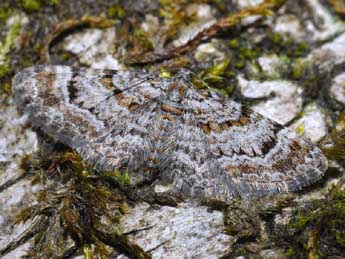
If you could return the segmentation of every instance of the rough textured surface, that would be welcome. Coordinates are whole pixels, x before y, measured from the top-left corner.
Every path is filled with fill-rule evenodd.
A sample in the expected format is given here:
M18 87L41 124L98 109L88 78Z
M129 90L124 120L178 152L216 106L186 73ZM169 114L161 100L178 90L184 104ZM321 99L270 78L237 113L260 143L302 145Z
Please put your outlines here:
M154 249L152 253L153 258L161 258L163 254L165 258L180 258L203 257L208 254L207 258L218 258L230 252L229 247L236 240L232 237L223 233L223 216L221 212L217 211L208 211L207 207L192 208L187 204L181 204L176 208L164 206L162 207L152 207L147 204L140 204L132 210L128 216L121 223L124 233L142 229L141 231L135 231L130 237L146 250ZM146 239L145 236L151 236L153 239ZM178 251L174 248L180 246Z
M20 116L17 111L12 105L8 107L0 107L0 140L1 144L0 157L0 239L0 250L22 233L30 224L14 225L14 215L19 212L20 208L33 202L32 193L38 188L32 186L30 179L20 179L22 171L18 166L23 155L31 154L33 152L37 151L38 147L36 133L29 128L25 127L27 116ZM2 258L18 258L29 245L25 245L12 253ZM14 180L15 184L1 190L5 185Z
M345 61L345 32L331 41L312 51L308 56L304 62L315 64L320 70L320 72L330 72L335 66L343 64Z
M29 114L31 122L56 140L68 145L81 154L83 158L102 170L127 170L137 178L134 182L151 181L158 176L159 182L172 184L172 192L179 195L201 199L219 199L225 201L237 193L245 194L268 194L298 190L320 179L327 167L326 160L319 149L304 139L297 137L294 133L229 99L224 98L211 91L198 93L189 81L189 72L182 72L170 79L142 73L114 71L76 70L66 66L44 67L40 66L27 69L17 75L13 82L13 90L17 104L25 113Z
M345 73L341 73L334 78L332 84L330 88L330 94L333 99L340 105L343 107L345 106Z
M327 135L327 121L327 117L324 111L318 106L313 102L304 108L302 117L294 123L291 127L293 129L305 137L309 138L313 142L315 143L319 141Z
M260 82L255 80L247 80L241 76L238 77L239 87L242 95L246 98L256 100L264 100L257 103L252 106L253 110L263 115L284 125L292 120L298 113L302 107L302 99L301 95L302 91L298 86L288 81L279 80L271 81Z
M125 67L117 61L113 56L109 49L111 49L112 45L116 38L116 32L114 28L110 28L105 30L95 29L86 29L83 31L70 36L65 39L64 44L64 49L78 56L80 63L90 66L94 68L113 69L122 69Z

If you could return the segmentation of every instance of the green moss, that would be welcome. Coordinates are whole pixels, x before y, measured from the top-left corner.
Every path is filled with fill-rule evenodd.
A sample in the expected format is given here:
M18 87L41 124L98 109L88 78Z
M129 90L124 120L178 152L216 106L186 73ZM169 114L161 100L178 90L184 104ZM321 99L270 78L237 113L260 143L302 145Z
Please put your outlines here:
M298 43L295 50L294 51L294 56L300 56L305 54L308 49L308 44L305 42L300 42L302 43Z
M6 63L0 65L0 78L5 76L6 75L10 72L9 64L5 61Z
M290 227L296 229L298 231L303 230L307 224L307 223L312 219L302 213L298 213L295 218L295 221L291 223Z
M22 5L24 9L25 10L31 12L38 11L41 7L41 1L39 0L22 0Z
M9 3L4 3L3 6L0 7L0 27L1 29L1 24L7 20L13 12L13 9L11 9Z
M131 179L129 174L126 170L124 173L121 173L120 171L116 171L109 175L111 176L118 182L122 185L131 185Z
M243 69L245 66L245 61L243 60L239 60L239 61L235 63L235 68L239 69Z
M247 253L245 249L241 247L242 248L237 249L236 252L237 256L243 256L247 254L245 253Z
M2 86L2 88L4 92L4 93L9 94L11 93L11 83L9 82L5 82Z
M297 58L304 57L309 50L308 44L304 42L296 42L291 39L285 39L279 34L269 34L268 32L267 36L258 43L253 42L250 36L242 33L238 38L232 39L228 41L228 46L231 53L231 63L228 70L231 71L237 71L243 73L250 77L253 77L257 80L270 80L280 78L288 77L289 79L300 80L311 71L305 68L303 63ZM269 56L271 55L277 55L280 59L282 65L281 69L277 69L277 73L263 73L260 71L260 66L258 63L258 58L264 56ZM259 69L253 70L256 65ZM311 85L308 81L307 88ZM294 60L297 60L294 64Z
M67 52L63 52L60 56L60 57L62 61L66 61L70 59L73 55L71 53Z
M246 59L249 60L253 60L257 59L257 58L260 54L260 50L258 48L248 47L241 47L239 50L239 54L240 58Z
M134 30L134 32L130 35L129 39L132 50L130 51L137 52L143 52L151 51L154 49L154 45L151 39L149 34L141 29L142 28L138 28Z
M205 89L207 88L207 84L199 77L197 76L193 76L192 79L192 83L195 88L200 89Z
M25 11L30 12L36 12L40 10L44 5L53 6L59 5L60 4L60 0L21 0L21 6Z
M296 129L297 134L301 136L302 135L304 134L305 130L305 124L303 123L301 123Z
M228 93L226 94L230 96L233 92L234 88L234 85L230 85L230 83L225 89L225 91Z
M336 240L336 241L340 246L345 247L345 234L338 231L337 230L335 234Z
M4 77L6 75L10 72L10 60L8 56L13 47L15 39L18 35L20 31L21 26L20 23L20 19L18 18L8 30L7 34L3 43L0 42L0 78Z
M306 66L305 62L301 60L297 60L292 66L292 71L291 76L293 80L298 80L302 78L302 77L306 72Z
M301 59L297 59L292 65L290 75L288 76L290 80L291 79L299 81L299 84L303 86L307 91L306 92L311 98L315 97L319 94L320 88L320 82L322 82L322 77L324 76L323 74L319 72L319 70L316 66Z
M277 238L276 242L279 247L286 247L286 254L293 258L329 258L343 253L345 242L345 199L344 182L339 182L338 184L331 187L326 195L325 199L315 200L308 202L302 207L295 209L291 222L286 225L277 227L276 232Z
M268 41L265 43L268 50L271 52L282 55L285 55L290 58L297 58L305 56L308 52L309 51L309 47L307 43L305 42L297 42L294 40L290 38L291 39L285 39L279 34L273 34L268 37Z
M107 11L107 15L111 18L123 18L126 14L126 13L123 7L119 5L112 5L114 6L110 6Z
M160 73L159 76L159 77L164 78L171 78L171 73L167 71L164 71Z
M284 43L282 36L279 34L274 34L272 38L272 40L275 45L280 45L283 41Z
M238 39L233 39L228 42L228 46L233 49L235 49L239 48L240 44Z
M56 5L60 4L60 0L48 0L48 4L52 5Z
M290 249L289 247L286 253L286 256L289 258L296 258L296 252L294 248L290 247Z
M230 60L225 60L207 69L201 73L201 77L205 82L210 83L216 83L220 81L225 73L230 63Z

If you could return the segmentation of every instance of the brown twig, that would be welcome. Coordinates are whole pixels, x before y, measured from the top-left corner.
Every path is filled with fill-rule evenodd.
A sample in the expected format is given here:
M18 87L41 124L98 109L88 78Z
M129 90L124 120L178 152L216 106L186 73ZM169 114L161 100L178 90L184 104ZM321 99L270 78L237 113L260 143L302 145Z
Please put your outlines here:
M235 26L240 23L242 19L252 15L267 15L280 8L287 0L266 0L260 4L256 6L243 9L232 15L228 17L223 18L214 24L198 33L197 35L186 43L182 45L177 47L172 47L167 49L163 49L156 50L152 52L129 55L127 62L129 64L141 64L152 63L172 58L193 50L203 41L211 39L213 37L221 31Z
M47 218L43 217L38 217L31 223L30 227L17 237L8 244L7 246L0 250L0 257L5 255L9 253L25 243L36 235L40 229L44 228L43 226L47 225L48 221Z
M144 259L150 259L151 257L149 253L144 251L141 247L136 244L131 242L126 236L114 233L106 233L98 230L94 230L94 234L97 238L98 239L105 244L115 248L119 251L125 254L131 258Z
M52 33L48 34L44 40L44 44L39 52L41 59L45 61L49 60L49 51L51 46L55 40L68 33L78 28L84 27L97 28L108 28L114 26L114 21L106 18L94 16L84 16L79 19L69 19L57 25L52 31Z
M6 182L4 184L0 185L0 193L13 185L17 183L29 175L29 173L25 172L17 176L12 178Z

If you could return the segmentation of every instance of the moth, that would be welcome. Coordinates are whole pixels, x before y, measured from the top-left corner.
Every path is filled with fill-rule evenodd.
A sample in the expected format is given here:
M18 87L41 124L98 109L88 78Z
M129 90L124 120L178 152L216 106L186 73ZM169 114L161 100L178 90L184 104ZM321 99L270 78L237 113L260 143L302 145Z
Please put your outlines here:
M294 132L230 99L220 95L211 90L197 90L192 85L190 72L183 70L170 78L162 78L158 75L140 72L100 70L82 68L78 69L66 66L35 66L24 70L16 75L13 81L13 90L15 102L20 109L28 115L33 126L40 129L55 140L68 146L80 154L82 158L100 170L117 170L129 172L133 184L149 185L157 192L167 193L188 199L216 199L226 201L236 195L266 195L299 190L321 179L327 167L327 160L319 148Z

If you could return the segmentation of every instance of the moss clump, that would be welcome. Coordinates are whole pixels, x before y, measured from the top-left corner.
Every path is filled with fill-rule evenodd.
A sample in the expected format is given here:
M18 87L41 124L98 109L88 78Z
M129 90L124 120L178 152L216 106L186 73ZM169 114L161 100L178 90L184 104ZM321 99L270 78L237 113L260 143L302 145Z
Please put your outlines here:
M193 85L199 89L207 88L211 88L215 91L222 95L227 96L231 95L234 89L232 80L235 74L230 69L230 61L231 60L227 59L223 61L202 71L196 76L192 78Z
M333 256L342 256L344 251L345 239L345 199L344 182L340 182L336 185L332 186L324 199L311 201L301 208L298 208L294 211L292 220L288 225L282 226L278 226L274 233L276 233L275 240L278 246L286 248L286 255L290 258L329 258Z
M338 231L335 233L336 241L340 246L341 246L345 248L345 237L344 233L342 233Z
M171 78L171 73L167 71L161 71L163 72L159 73L159 77L164 78Z
M19 18L15 19L13 23L8 30L4 42L0 42L0 79L5 76L10 72L10 61L9 56L8 56L12 49L14 45L14 42L17 36L19 35L21 26L20 22L20 18L18 17Z
M228 42L228 46L232 49L236 49L239 48L240 44L239 40L237 39L233 39Z
M21 0L20 4L23 9L28 12L36 12L40 10L44 5L55 6L59 4L60 4L60 0Z
M123 173L119 171L114 171L116 172L110 172L106 173L106 176L112 178L121 185L124 186L130 186L131 184L131 178L128 172L127 171Z
M242 60L237 61L234 66L235 66L235 68L239 69L243 69L245 66L245 61L241 59Z
M127 208L126 198L122 192L118 189L108 186L102 175L94 170L91 166L83 162L79 156L69 151L61 151L52 155L25 160L22 167L33 175L33 184L39 183L43 188L36 195L37 202L32 206L22 210L17 216L17 223L33 220L31 226L27 232L26 240L33 238L34 245L27 253L26 258L70 258L78 252L82 252L86 258L108 258L112 248L132 258L151 258L140 247L132 243L118 231L117 224ZM14 247L11 243L7 249L0 251L0 256L5 252ZM127 182L126 174L123 180Z
M200 76L204 81L211 84L213 83L217 83L222 80L223 77L230 63L230 60L225 60L203 71Z
M305 124L303 123L301 123L296 129L297 134L301 136L304 134L305 130Z
M230 40L228 44L230 49L231 50L233 55L231 59L232 63L231 66L231 70L234 71L239 70L243 70L246 66L247 62L249 63L256 64L256 62L257 58L261 56L264 52L262 48L259 46L252 43L243 35L239 38L238 38Z
M60 4L60 0L47 0L48 4L52 5L56 5Z
M228 69L230 71L235 71L244 73L257 80L272 80L272 79L288 77L290 79L298 80L302 79L304 75L310 72L299 59L307 54L309 50L308 45L304 42L296 42L291 39L285 39L279 34L273 34L268 32L265 38L263 38L259 43L253 42L251 35L244 33L235 38L228 41L228 46L231 53L231 63ZM280 67L275 69L278 72L261 73L258 58L263 57L275 56L279 57L279 63L276 64ZM293 63L295 59L297 62Z
M274 34L270 36L271 40L271 45L270 47L274 49L274 52L278 52L285 53L288 57L292 58L296 58L301 57L307 54L309 50L308 44L305 42L296 42L292 39L285 39L279 34Z
M297 80L301 79L306 68L306 64L302 61L298 60L293 64L292 71L291 75L292 79Z
M6 21L11 14L13 13L13 9L11 9L9 3L5 3L1 6L0 7L0 29L2 24L2 23Z
M22 6L24 9L25 10L31 12L38 11L41 7L41 1L39 0L22 0Z
M149 33L146 32L139 28L136 28L132 33L126 32L130 34L127 35L127 40L129 49L131 49L131 52L136 53L138 53L144 50L147 51L151 51L154 49L154 45L153 42L150 37Z
M197 76L193 76L192 79L192 83L195 88L200 89L206 89L208 86L201 78Z
M126 13L123 7L119 5L112 5L114 6L110 6L107 10L107 13L108 17L113 18L121 18L125 17Z

